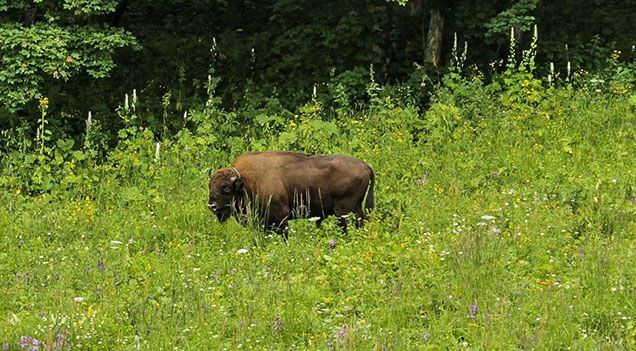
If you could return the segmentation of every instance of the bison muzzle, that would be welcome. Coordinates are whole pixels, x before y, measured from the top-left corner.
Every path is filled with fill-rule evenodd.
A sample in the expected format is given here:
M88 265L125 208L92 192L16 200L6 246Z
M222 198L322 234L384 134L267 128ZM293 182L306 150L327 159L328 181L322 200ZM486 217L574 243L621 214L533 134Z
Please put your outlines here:
M318 227L326 217L333 215L337 216L339 225L345 232L347 228L347 215L354 214L356 227L362 226L367 215L374 205L374 174L371 168L362 161L348 156L332 155L309 155L301 153L268 151L243 154L236 159L233 165L209 174L209 188L210 192L208 206L221 223L234 215L239 223L245 225L252 218L258 218L265 229L286 233L289 219L300 218L314 218Z

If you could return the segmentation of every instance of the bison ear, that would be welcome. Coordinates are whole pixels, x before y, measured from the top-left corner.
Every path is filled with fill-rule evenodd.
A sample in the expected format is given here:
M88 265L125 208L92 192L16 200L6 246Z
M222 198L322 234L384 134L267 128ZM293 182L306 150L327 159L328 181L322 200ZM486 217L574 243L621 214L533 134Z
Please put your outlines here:
M244 183L243 179L239 178L237 179L235 179L233 183L234 190L236 193L240 193L243 191L244 187Z

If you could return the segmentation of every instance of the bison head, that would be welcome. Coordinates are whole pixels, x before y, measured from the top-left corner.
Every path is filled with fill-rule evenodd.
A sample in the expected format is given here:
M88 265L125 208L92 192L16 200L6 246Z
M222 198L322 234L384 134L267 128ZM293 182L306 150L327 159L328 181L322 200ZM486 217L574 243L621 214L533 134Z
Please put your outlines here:
M208 206L217 217L220 222L224 222L230 217L238 199L243 195L244 181L241 179L239 171L235 168L223 168L214 173L209 172L209 190L210 190Z

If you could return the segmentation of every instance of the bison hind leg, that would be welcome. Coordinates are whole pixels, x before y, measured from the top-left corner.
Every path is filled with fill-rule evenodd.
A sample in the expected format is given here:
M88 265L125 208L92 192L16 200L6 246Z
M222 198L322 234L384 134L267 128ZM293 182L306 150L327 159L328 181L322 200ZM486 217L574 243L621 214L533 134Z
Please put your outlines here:
M364 222L367 218L367 215L365 211L362 206L362 200L354 206L340 206L334 211L336 216L338 219L338 224L345 233L347 232L347 219L349 215L353 214L356 228L360 228L364 226Z
M287 215L282 218L268 218L265 222L265 232L272 232L282 236L286 239L288 238L288 225L289 215Z
M347 217L355 210L351 204L343 203L335 203L333 210L333 214L337 217L338 225L341 229L343 233L347 233L347 228L348 222Z
M342 215L344 216L338 216L338 225L342 231L342 232L346 234L347 232L347 224L348 226L347 220L347 216Z
M366 219L366 215L363 209L361 207L357 209L355 213L355 223L357 229L362 228Z

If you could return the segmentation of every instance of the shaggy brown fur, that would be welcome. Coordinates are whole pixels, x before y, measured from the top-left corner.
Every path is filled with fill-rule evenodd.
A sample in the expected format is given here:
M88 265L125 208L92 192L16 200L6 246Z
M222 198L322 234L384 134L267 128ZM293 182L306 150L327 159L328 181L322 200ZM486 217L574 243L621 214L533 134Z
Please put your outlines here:
M318 227L327 216L334 215L338 217L341 228L346 231L347 221L345 216L352 213L356 216L356 226L361 227L367 214L374 207L374 174L371 168L362 161L348 156L330 155L307 155L302 153L269 151L244 154L237 158L232 167L223 168L210 175L209 185L210 193L208 206L221 222L226 221L233 213L241 224L245 224L247 216L253 211L257 214L268 230L284 231L288 225L288 220L301 217L314 217Z

